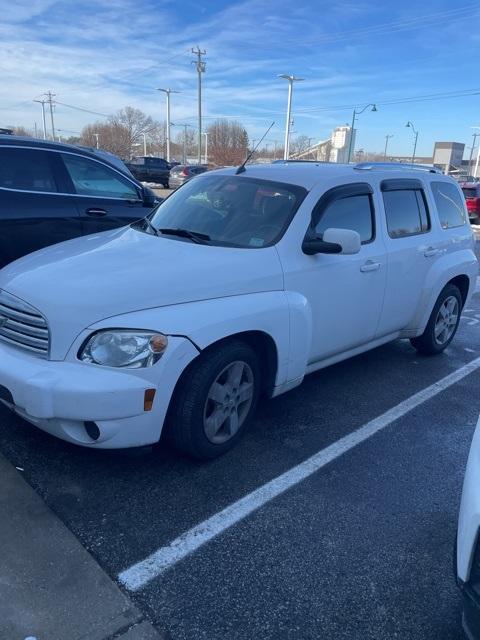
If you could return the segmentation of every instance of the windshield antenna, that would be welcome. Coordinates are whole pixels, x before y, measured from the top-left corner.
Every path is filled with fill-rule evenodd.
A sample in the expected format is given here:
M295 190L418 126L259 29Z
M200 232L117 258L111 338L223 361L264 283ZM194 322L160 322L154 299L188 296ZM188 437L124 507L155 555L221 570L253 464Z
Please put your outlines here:
M246 171L245 165L246 165L266 136L269 132L272 127L274 126L275 122L272 122L271 124L264 134L255 147L247 156L244 161L237 169L234 175L238 175Z

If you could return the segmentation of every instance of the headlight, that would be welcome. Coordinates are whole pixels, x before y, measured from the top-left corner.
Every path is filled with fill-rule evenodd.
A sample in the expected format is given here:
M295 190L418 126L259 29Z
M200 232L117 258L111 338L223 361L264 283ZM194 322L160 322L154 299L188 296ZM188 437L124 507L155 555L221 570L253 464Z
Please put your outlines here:
M80 351L79 358L83 361L105 366L139 368L151 366L160 359L168 344L168 338L164 335L156 332L132 330L105 330L97 333L92 336Z

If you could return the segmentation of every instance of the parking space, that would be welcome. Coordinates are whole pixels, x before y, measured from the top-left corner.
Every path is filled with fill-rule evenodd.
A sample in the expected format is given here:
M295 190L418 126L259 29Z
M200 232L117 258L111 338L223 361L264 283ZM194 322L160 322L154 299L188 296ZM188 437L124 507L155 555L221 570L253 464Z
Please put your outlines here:
M477 397L480 370L476 368L408 412L400 413L380 433L348 451L196 550L130 595L169 638L370 638L460 638L459 602L450 565L461 483L470 439L480 407ZM407 341L398 341L309 376L299 388L272 401L263 402L251 430L235 450L208 464L191 463L161 446L146 452L99 452L73 447L46 435L0 407L0 448L113 578L214 515L415 395L480 357L480 296L478 292L466 312L457 336L444 355L432 358L419 357Z

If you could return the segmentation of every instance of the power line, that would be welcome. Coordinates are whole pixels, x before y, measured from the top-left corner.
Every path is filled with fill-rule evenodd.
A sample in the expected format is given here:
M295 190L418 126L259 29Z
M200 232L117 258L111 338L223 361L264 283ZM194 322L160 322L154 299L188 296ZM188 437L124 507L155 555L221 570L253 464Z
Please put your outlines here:
M64 103L57 100L56 103L65 107L92 114L97 115L104 117L110 117L110 115L108 114L101 113L94 111L81 107Z
M460 97L468 97L480 94L480 88L460 90L450 92L444 92L396 98L389 100L375 100L375 104L380 105L390 105L414 102L432 101ZM347 109L351 109L363 103L359 101L354 104L334 105L323 107L308 107L296 109L296 114L304 114L325 111L330 111Z
M439 22L463 19L479 12L479 4L472 4L448 10L427 14L408 19L374 25L357 29L352 29L330 34L321 35L309 38L289 39L282 38L281 43L294 43L298 46L302 46L314 44L322 44L342 41L356 37L360 37L374 35L383 35L388 33L428 27ZM269 46L276 41L268 39Z

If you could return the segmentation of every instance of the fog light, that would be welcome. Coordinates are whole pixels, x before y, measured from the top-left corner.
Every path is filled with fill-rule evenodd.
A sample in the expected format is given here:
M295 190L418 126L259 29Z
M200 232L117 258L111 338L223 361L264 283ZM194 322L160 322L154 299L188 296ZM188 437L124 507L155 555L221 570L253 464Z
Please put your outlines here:
M100 433L99 427L97 426L95 422L91 421L84 421L84 426L88 436L93 440L98 440Z

